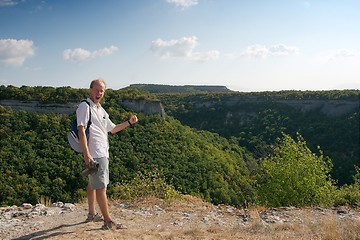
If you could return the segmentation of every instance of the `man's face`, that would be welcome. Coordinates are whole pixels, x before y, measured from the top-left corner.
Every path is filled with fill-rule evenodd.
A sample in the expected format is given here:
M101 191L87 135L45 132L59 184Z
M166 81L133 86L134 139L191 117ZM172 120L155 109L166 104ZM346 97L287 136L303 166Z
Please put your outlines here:
M105 91L105 85L101 82L96 82L90 90L90 97L92 101L96 104L98 104L101 100L103 98Z

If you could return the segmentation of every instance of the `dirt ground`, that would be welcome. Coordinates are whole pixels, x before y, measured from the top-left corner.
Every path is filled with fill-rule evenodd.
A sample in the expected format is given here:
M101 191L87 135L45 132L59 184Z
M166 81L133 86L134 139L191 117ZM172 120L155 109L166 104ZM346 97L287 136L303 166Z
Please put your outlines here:
M333 239L360 240L360 210L345 208L330 209L320 208L286 208L268 209L257 207L251 207L247 209L239 209L223 205L215 206L194 197L186 196L185 200L169 204L157 199L149 199L138 202L121 202L111 201L110 206L110 211L115 221L126 225L128 229L116 230L101 230L102 222L85 222L87 207L85 203L76 204L74 210L63 213L31 217L16 217L16 223L2 231L0 239L116 239L157 240L165 239L169 240L184 239L209 239L213 240L222 239L323 239L329 240Z

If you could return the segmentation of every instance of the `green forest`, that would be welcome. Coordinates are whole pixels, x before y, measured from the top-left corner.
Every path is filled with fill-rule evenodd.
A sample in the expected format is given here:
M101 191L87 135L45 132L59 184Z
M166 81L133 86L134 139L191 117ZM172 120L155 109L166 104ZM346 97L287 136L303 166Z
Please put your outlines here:
M139 118L138 124L115 135L110 135L110 174L109 197L121 196L118 191L120 186L132 181L141 173L152 172L160 174L175 190L183 194L190 194L216 204L223 203L241 207L253 204L272 206L343 205L360 206L359 145L359 108L339 118L330 118L325 115L316 114L311 118L289 109L283 109L283 105L273 108L276 104L270 100L305 99L337 99L353 101L359 101L359 91L313 92L290 92L256 93L269 104L244 105L257 113L255 117L240 124L233 124L240 119L233 119L224 125L224 117L229 110L224 101L235 95L248 98L250 94L238 93L204 93L198 94L180 93L176 94L160 93L156 94L132 88L120 90L108 89L102 104L115 124L124 121L134 112ZM0 172L0 205L19 205L25 202L36 203L46 197L53 201L74 202L82 200L85 196L86 179L81 176L83 162L81 154L74 152L67 142L66 133L75 114L39 113L14 109L0 105ZM45 103L57 103L78 102L87 97L87 90L67 87L28 87L0 86L0 100L39 101ZM117 99L160 99L167 114L166 118L132 111L118 104ZM195 107L199 104L209 101L213 103L210 107Z
M334 166L331 172L333 178L337 180L337 184L341 185L353 183L353 176L355 172L354 166L359 166L360 159L359 110L360 90L344 90L342 91L289 91L250 93L186 94L161 94L157 95L162 102L167 113L180 121L184 124L197 129L210 131L237 142L239 146L247 148L257 158L265 157L276 140L284 133L288 134L294 138L298 134L302 135L307 142L310 149L316 152L319 146L326 156L330 157ZM344 114L330 115L325 111L331 112L331 106L340 111L345 108L346 102L352 103L354 107ZM291 106L288 102L294 102L308 107L309 103L315 102L313 108L308 111ZM326 107L316 106L317 102L324 104L329 103Z

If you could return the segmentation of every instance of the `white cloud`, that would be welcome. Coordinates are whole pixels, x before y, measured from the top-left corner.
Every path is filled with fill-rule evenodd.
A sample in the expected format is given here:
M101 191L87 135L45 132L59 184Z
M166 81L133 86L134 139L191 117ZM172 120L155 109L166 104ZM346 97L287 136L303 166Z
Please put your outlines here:
M181 8L184 9L198 4L198 0L166 0L166 2L173 4L177 5L176 6Z
M18 3L11 0L0 0L0 7L2 7L13 6L17 4Z
M355 51L350 50L346 49L340 49L336 51L329 57L330 62L331 61L333 61L339 59L347 58L351 57L355 57L357 55Z
M215 60L219 58L220 52L216 50L212 50L207 52L202 53L196 52L192 54L192 58L193 60L202 61Z
M93 52L92 55L95 57L102 57L110 55L117 51L119 49L115 46L111 46L108 48L104 48Z
M80 62L91 58L91 52L88 51L84 49L80 48L75 48L77 49L68 49L64 50L63 55L64 59L66 60L70 60L76 62Z
M249 57L264 58L265 58L270 55L269 49L265 47L267 46L261 45L255 44L257 45L254 45L247 47L243 53L242 52L241 56Z
M300 50L296 47L291 46L287 46L283 44L280 44L272 46L269 49L271 55L274 56L285 56L293 54L297 54L299 51Z
M197 43L197 38L194 36L190 37L184 37L180 39L175 40L165 41L161 39L158 39L152 42L151 50L162 57L162 58L175 57L190 57L192 53L192 50L196 47Z
M33 41L27 40L5 39L0 39L0 64L4 65L17 67L18 66L22 66L25 60L35 54L35 49L33 45Z
M80 62L91 59L107 56L112 54L118 50L119 49L115 46L110 46L109 48L105 48L101 49L91 52L87 50L81 48L69 49L64 50L63 55L63 56L65 60L69 60L75 62Z
M202 61L218 59L219 55L219 51L213 50L206 52L193 52L194 48L198 45L198 41L197 37L193 36L191 37L185 37L178 39L166 41L161 39L160 38L152 42L151 49L154 53L164 59L173 57L184 58L192 60Z
M248 47L244 50L241 54L242 57L246 57L253 58L251 57L260 58L265 58L275 56L286 56L292 54L297 54L300 50L296 47L291 46L287 46L283 44L274 45L270 47L267 47L264 45L255 44Z

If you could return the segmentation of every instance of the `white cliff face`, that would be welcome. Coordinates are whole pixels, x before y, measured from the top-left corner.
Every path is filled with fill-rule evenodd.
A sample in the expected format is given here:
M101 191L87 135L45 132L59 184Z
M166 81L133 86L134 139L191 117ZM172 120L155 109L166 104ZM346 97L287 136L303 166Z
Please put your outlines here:
M282 103L299 109L304 112L310 112L308 111L318 110L322 113L328 116L334 116L332 117L340 116L344 115L352 111L357 108L359 108L360 101L356 101L336 100L283 100L277 102Z
M51 113L70 114L75 112L79 102L73 102L64 104L54 103L49 104L47 103L42 103L38 101L32 101L10 100L0 100L0 105L12 108L16 110L22 110L40 113ZM158 114L164 118L165 114L164 108L159 100L137 100L119 100L119 104L124 106L136 112L141 112L147 114Z
M55 113L68 114L73 113L76 109L77 105L79 104L78 102L74 103L69 103L63 104L53 103L49 104L41 103L38 101L31 101L11 100L0 100L0 105L13 108L13 109L18 110L22 110L40 113Z
M164 118L165 116L165 111L163 107L161 102L158 100L121 100L121 98L118 102L119 104L124 106L127 108L131 109L132 111L145 113L146 114L157 114Z

